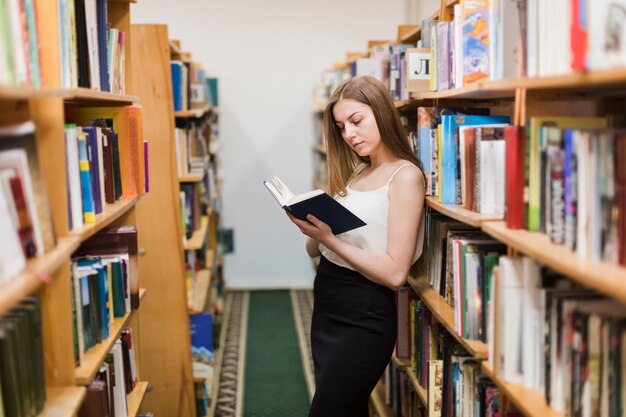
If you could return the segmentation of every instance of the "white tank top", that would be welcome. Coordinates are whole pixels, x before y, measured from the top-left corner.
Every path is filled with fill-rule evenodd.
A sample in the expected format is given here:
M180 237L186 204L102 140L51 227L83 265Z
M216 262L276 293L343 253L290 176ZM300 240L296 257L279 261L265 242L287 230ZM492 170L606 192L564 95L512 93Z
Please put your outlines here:
M387 253L389 195L388 194L390 184L397 172L404 167L414 164L405 164L396 169L383 187L370 191L359 191L351 189L349 185L346 187L347 193L345 197L337 196L333 197L364 221L367 225L338 235L336 236L342 240L364 250L379 253ZM355 270L350 265L334 252L320 244L319 248L322 255L330 261L340 266ZM413 264L422 253L423 245L425 210L423 210L419 225L415 252L412 260Z

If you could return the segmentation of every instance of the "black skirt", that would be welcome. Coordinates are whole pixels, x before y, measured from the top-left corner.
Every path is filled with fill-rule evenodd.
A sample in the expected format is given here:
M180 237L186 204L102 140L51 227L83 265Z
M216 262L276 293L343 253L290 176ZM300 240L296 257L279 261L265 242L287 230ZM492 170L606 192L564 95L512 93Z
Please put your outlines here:
M312 401L309 417L368 417L368 399L389 362L396 341L397 319L394 291L384 286L374 283L355 271L336 265L322 256L314 283L314 306L311 329L311 342L315 371L316 390Z

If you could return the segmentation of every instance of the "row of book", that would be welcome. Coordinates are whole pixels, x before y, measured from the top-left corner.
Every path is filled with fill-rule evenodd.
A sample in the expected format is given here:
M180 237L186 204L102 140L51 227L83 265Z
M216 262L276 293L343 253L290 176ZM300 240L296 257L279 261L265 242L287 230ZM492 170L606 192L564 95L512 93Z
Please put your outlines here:
M425 372L418 377L419 386L427 391L427 406L424 405L407 373L397 367L394 362L390 362L385 374L386 402L392 407L394 417L483 417L505 416L510 417L520 417L522 414L501 402L501 393L499 388L485 375L481 371L479 362L469 355L445 333L437 334L437 345L430 359L424 361Z
M92 381L87 387L87 393L78 413L78 417L105 417L109 416L128 417L128 409L127 396L137 386L138 377L132 329L124 328L121 332L120 338L116 341Z
M136 105L118 108L74 108L67 111L68 122L65 127L65 142L67 169L68 206L70 229L79 230L86 223L94 223L97 215L103 213L107 204L113 204L121 198L133 198L149 190L148 142L143 139L141 108Z
M58 16L61 74L61 85L66 88L81 87L121 94L125 94L126 89L125 72L125 66L127 38L125 32L112 27L109 21L108 10L108 0L58 0Z
M75 361L78 367L81 363L85 352L109 337L112 324L115 319L124 317L127 313L139 307L137 256L137 230L135 226L124 226L115 228L106 228L84 242L72 256L71 266L73 295L72 301Z
M210 140L211 134L209 130L210 126L204 119L209 116L205 116L199 119L176 118L175 138L177 162L178 173L179 177L190 175L203 175L207 164L206 160L210 150Z
M607 129L609 118L591 117L531 117L525 127L508 126L508 117L466 113L484 113L484 109L459 109L419 107L417 133L411 136L414 149L423 166L426 178L426 195L437 196L440 203L459 204L470 210L506 219L508 228L520 228L548 234L555 243L564 244L581 256L626 265L626 237L623 233L626 215L626 177L623 160L626 136L622 130Z
M517 77L520 51L519 44L521 33L517 0L488 0L466 1L462 0L453 7L453 19L449 21L439 21L439 19L426 19L422 21L422 38L419 45L430 49L429 82L429 90L436 91L458 88L480 81Z
M538 265L534 260L524 257L500 257L500 273L493 291L493 300L488 307L493 336L489 341L491 363L506 381L520 383L542 394L551 408L566 415L621 415L626 399L623 389L626 385L626 374L623 370L626 347L626 309L623 304L574 285L572 281Z
M189 61L181 61L175 60L170 63L174 107L174 111L186 111L192 109L202 109L208 104L216 107L218 104L218 83L217 78L208 76L202 67L197 63Z
M25 122L18 125L7 126L0 128L0 227L4 240L3 249L0 253L0 283L14 279L25 267L27 259L43 255L54 248L56 244L56 238L52 223L52 217L48 200L47 188L41 173L34 126L33 122Z
M23 417L33 417L39 415L43 408L46 400L42 327L40 302L38 298L30 297L22 300L17 307L11 310L0 318L0 416Z

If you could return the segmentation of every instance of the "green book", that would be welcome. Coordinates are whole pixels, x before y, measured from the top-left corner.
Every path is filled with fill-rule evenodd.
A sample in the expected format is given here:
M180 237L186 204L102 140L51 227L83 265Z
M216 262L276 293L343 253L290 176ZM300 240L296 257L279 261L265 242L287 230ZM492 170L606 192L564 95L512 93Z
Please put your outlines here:
M17 366L17 362L14 339L16 339L15 322L8 317L4 317L0 323L0 380L2 380L2 393L6 416L26 417L23 412L21 397L24 389L11 389L11 387L20 387Z

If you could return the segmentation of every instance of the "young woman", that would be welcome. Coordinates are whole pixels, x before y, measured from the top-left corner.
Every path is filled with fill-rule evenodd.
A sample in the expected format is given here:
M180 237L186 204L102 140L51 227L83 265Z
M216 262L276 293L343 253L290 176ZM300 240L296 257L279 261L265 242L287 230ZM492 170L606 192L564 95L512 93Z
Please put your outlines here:
M385 86L374 77L355 77L339 86L330 99L324 114L324 130L328 145L329 193L364 221L366 226L335 236L327 225L309 214L308 222L289 217L308 238L306 248L311 257L321 256L314 284L314 305L311 334L312 351L315 369L316 390L308 417L368 417L368 398L389 361L395 344L397 320L394 291L404 285L410 267L422 253L423 235L423 210L425 191L424 177L412 152L395 106Z

